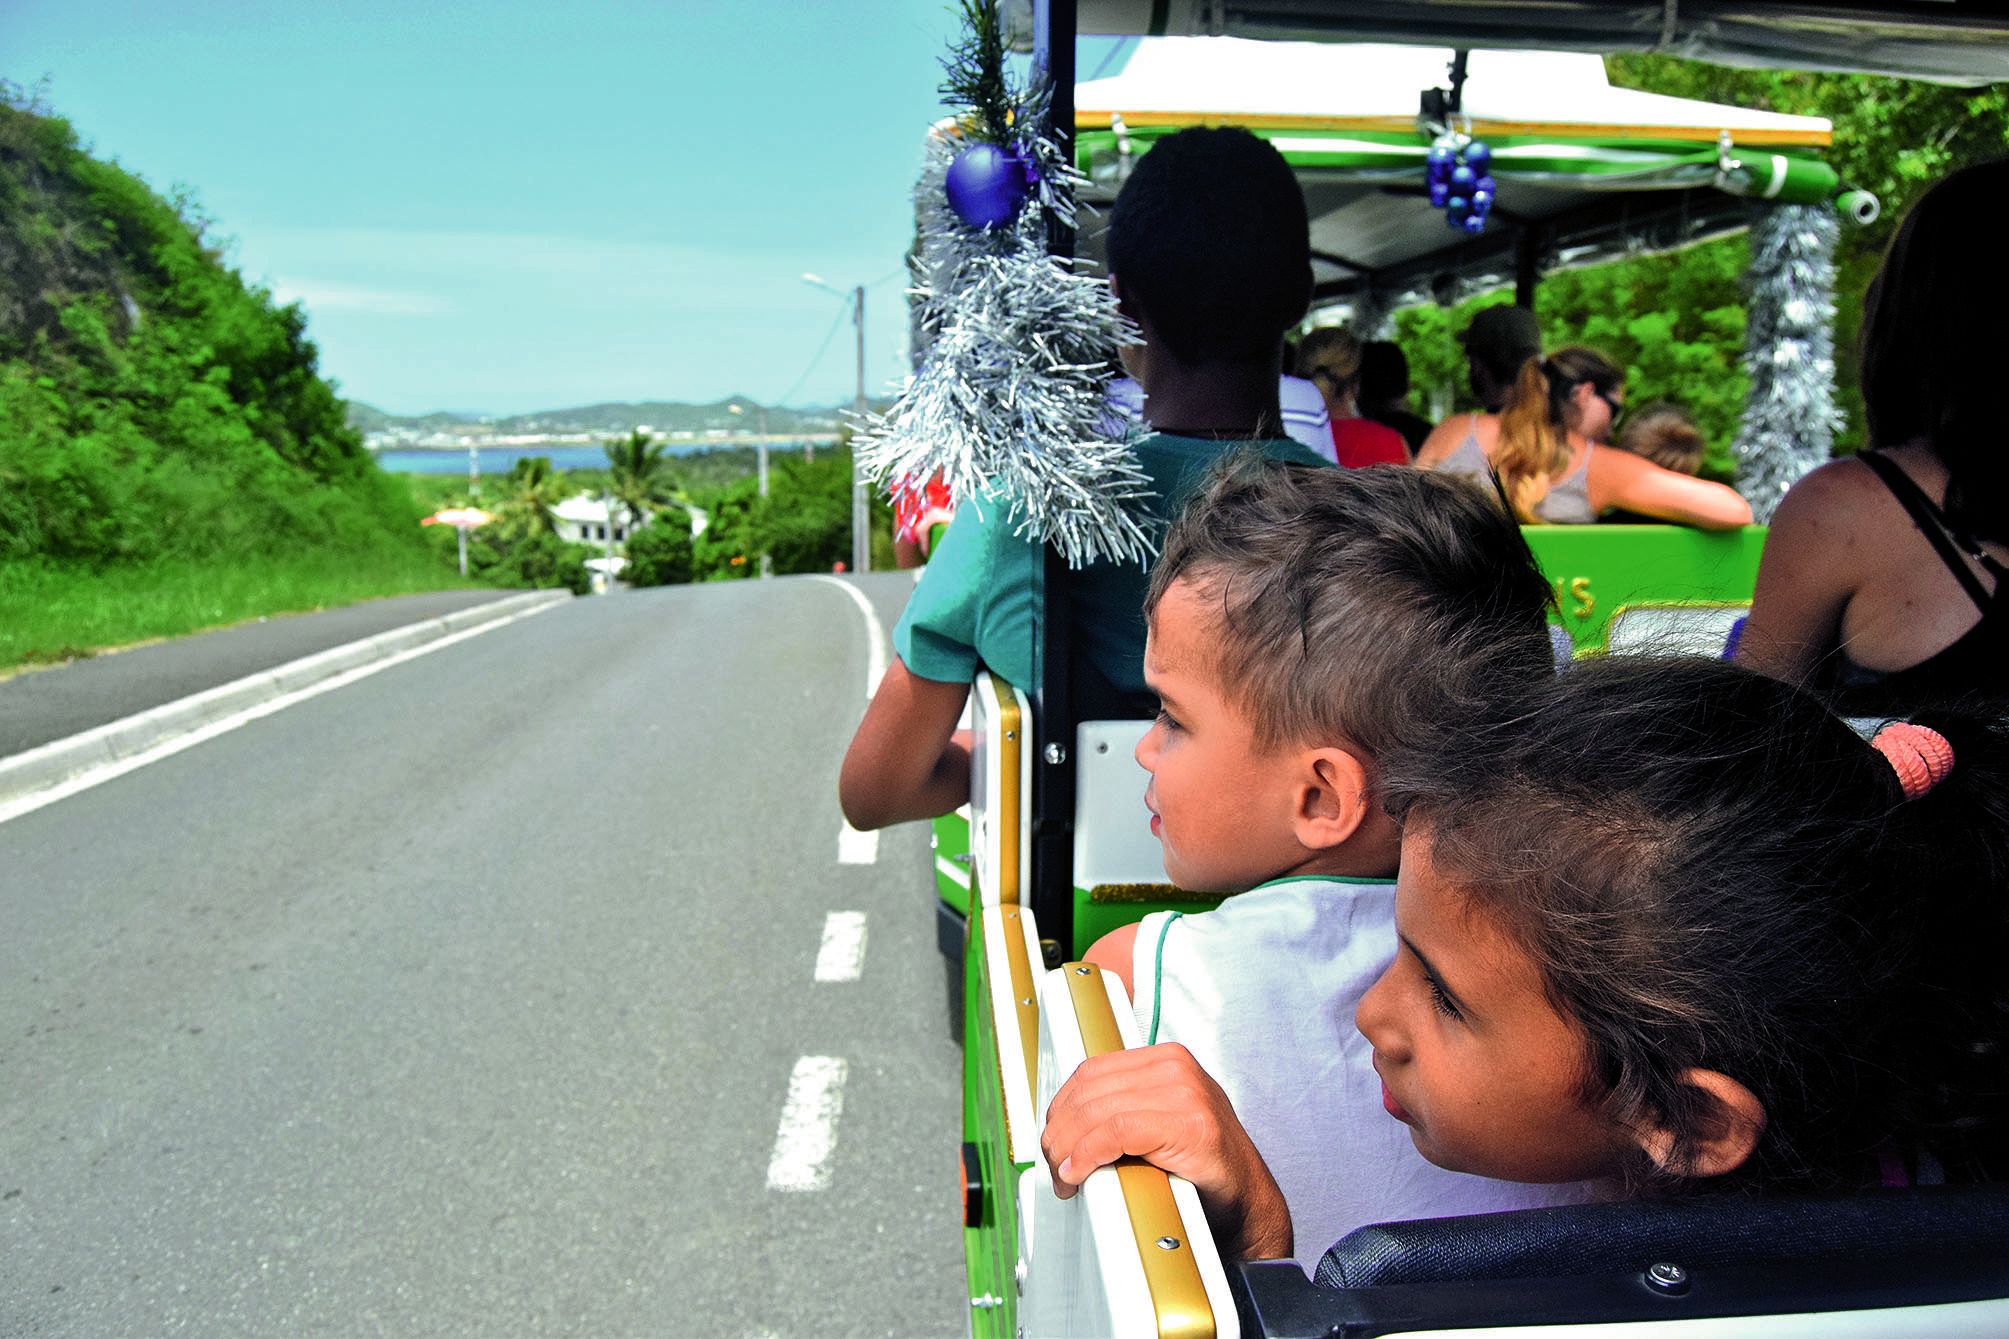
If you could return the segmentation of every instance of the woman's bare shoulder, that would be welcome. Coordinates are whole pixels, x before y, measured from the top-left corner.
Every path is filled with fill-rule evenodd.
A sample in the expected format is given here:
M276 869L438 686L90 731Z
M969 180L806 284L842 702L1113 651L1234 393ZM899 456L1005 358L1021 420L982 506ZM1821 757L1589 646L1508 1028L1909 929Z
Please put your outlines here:
M1456 413L1437 424L1417 452L1415 463L1421 466L1435 465L1458 448L1468 436L1476 437L1482 449L1490 456L1498 431L1497 417L1489 414Z
M1821 465L1796 481L1780 502L1771 523L1774 530L1811 524L1827 530L1844 528L1859 520L1880 520L1895 503L1886 487L1869 466L1854 458L1843 458Z

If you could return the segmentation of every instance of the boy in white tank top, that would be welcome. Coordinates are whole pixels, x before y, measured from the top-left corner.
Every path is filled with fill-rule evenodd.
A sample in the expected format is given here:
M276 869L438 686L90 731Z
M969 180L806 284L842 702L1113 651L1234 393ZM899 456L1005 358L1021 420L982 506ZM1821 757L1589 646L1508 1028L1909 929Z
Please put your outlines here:
M1365 1223L1513 1209L1581 1199L1579 1188L1517 1185L1441 1170L1415 1151L1407 1128L1385 1113L1369 1047L1353 1025L1354 1006L1396 954L1393 905L1400 832L1378 803L1376 759L1418 744L1492 693L1551 673L1547 588L1514 524L1491 499L1466 482L1401 467L1319 472L1244 459L1197 496L1169 533L1149 591L1145 674L1163 709L1137 751L1168 875L1183 888L1236 893L1216 911L1188 916L1162 912L1099 940L1087 955L1130 986L1141 1036L1161 1044L1101 1061L1094 1074L1101 1101L1174 1115L1166 1133L1120 1148L1193 1178L1213 1212L1227 1197L1209 1197L1210 1175L1227 1172L1275 1186L1267 1220L1214 1223L1225 1248L1256 1256L1293 1256L1309 1271L1335 1241ZM1046 1134L1051 1161L1087 1152L1055 1173L1064 1194L1102 1158L1089 1141L1076 1145L1068 1088L1061 1091ZM1221 1146L1197 1150L1177 1108L1190 1102L1214 1107Z

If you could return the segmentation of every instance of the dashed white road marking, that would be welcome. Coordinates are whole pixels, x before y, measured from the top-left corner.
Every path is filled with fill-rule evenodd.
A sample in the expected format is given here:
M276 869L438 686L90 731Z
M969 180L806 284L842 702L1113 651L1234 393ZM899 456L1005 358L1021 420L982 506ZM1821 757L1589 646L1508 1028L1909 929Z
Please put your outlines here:
M874 695L887 669L887 637L881 621L867 598L856 586L832 576L813 573L809 579L829 584L843 591L859 609L865 619L868 645L868 664L864 695L868 702Z
M830 1161L836 1145L836 1126L842 1110L847 1063L840 1057L804 1056L794 1066L767 1175L767 1188L779 1191L816 1191L828 1186L831 1174Z
M73 776L53 786L0 803L0 823L4 823L131 772L304 701L344 687L385 670L476 637L553 608L556 604L541 604L451 634L333 676L225 716L139 752Z
M875 831L862 832L855 829L846 821L840 831L838 842L838 860L840 864L853 865L871 865L877 862L879 847L879 833Z
M845 982L858 980L861 974L867 935L866 913L859 911L838 911L827 914L814 973L816 982Z

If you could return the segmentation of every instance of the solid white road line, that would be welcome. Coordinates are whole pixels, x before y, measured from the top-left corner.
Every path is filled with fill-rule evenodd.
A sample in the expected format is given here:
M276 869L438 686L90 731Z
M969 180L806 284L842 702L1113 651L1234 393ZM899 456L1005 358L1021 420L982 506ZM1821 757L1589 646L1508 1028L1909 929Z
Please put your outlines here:
M794 1066L767 1175L767 1188L780 1191L815 1191L827 1187L831 1176L830 1161L836 1145L836 1126L842 1110L846 1061L837 1057L804 1056Z
M870 701L887 669L887 637L881 621L867 598L856 586L832 576L813 573L808 579L829 584L845 592L861 612L866 622L868 645L868 666L864 697Z
M468 628L257 704L160 743L144 751L73 776L53 786L0 803L0 824L15 819L287 708L298 703L338 689L375 674L553 608L556 604L539 604L518 613Z
M867 934L866 913L859 911L838 911L827 915L814 973L816 982L846 982L859 980L861 974Z
M841 828L838 841L838 863L848 865L871 865L876 863L879 851L879 833L875 831L862 832L855 829L846 821Z

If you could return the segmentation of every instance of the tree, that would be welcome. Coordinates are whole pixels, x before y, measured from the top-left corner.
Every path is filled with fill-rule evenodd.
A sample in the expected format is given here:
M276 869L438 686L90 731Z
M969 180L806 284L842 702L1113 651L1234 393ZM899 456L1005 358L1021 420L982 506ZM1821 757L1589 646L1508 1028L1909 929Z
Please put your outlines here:
M539 533L556 537L557 525L555 509L565 496L566 484L562 475L555 471L548 456L519 457L507 475L501 476L495 501L495 511L505 530L517 533Z
M1848 184L1874 192L1883 206L1879 218L1869 225L1844 227L1837 253L1837 385L1851 427L1842 434L1842 445L1861 446L1861 417L1855 350L1865 292L1900 218L1926 189L1960 167L2002 156L2009 148L2009 85L1955 88L1913 80L1817 72L1732 69L1661 56L1633 55L1606 58L1613 83L1646 91L1732 103L1785 113L1823 116L1833 124L1833 142L1823 155Z
M626 545L627 564L621 576L633 586L644 586L687 583L692 580L694 567L694 546L687 524L682 524L683 512L675 511L632 533Z
M630 536L654 512L665 504L683 500L670 472L667 447L656 443L648 433L636 428L624 439L606 443L604 448L609 464L609 495L626 513Z

